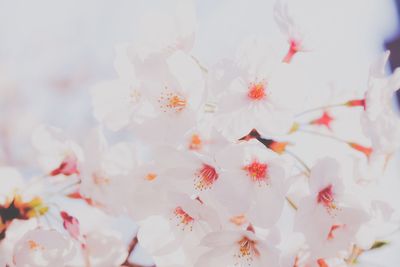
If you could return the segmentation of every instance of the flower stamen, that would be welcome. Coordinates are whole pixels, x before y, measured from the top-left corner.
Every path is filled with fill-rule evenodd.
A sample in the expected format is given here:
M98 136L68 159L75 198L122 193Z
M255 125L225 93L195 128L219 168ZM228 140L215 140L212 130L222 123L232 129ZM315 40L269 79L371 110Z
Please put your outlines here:
M320 191L319 192L317 198L317 203L320 204L321 204L330 212L337 209L334 198L333 187L332 185L329 185Z
M247 165L243 167L243 171L244 169L246 171L248 176L250 177L252 181L257 182L261 184L262 182L266 182L267 178L267 173L268 167L266 163L261 163L256 160L254 160L254 161Z
M195 185L196 189L201 191L206 189L210 189L218 178L219 176L216 170L213 166L207 164L203 164L201 168L196 172Z
M182 226L182 230L185 230L187 226L188 228L189 226L190 231L192 231L194 220L194 218L192 217L182 209L183 208L179 206L175 208L173 214L174 212L175 217L178 221L177 226L181 225Z
M185 97L179 93L177 92L166 91L162 93L158 100L160 107L163 112L170 112L179 113L185 109L187 105L187 101Z
M250 84L247 96L252 100L254 101L258 101L263 100L266 96L265 88L265 84L260 82L258 83L252 83Z
M257 242L248 238L249 237L244 236L243 238L238 241L239 249L238 253L235 255L238 259L245 260L250 266L252 261L253 262L255 257L259 257L260 253L256 246Z
M202 146L202 140L198 134L193 134L191 137L189 144L189 149L192 150L201 150Z

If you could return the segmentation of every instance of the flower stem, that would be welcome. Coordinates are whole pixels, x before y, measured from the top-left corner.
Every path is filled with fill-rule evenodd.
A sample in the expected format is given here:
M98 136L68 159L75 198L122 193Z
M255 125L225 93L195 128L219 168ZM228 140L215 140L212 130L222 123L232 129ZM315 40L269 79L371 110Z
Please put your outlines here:
M199 59L192 55L191 56L191 57L196 63L202 71L206 74L208 73L208 69L201 64L199 60Z
M306 171L307 175L309 176L311 172L311 170L308 166L301 158L291 151L286 149L285 152L286 153L292 157L296 160L303 166Z
M82 251L85 264L85 267L91 267L90 257L88 248L87 247L83 247Z
M291 200L287 195L285 198L291 207L296 211L298 210L298 206L295 204L293 200Z
M133 264L129 262L129 259L131 255L138 243L138 239L136 235L131 241L128 246L128 254L124 262L121 266L132 267L141 266L139 265Z
M325 138L329 138L336 141L347 144L349 144L349 142L345 140L335 136L329 134L325 134L320 132L308 130L303 129L299 129L298 132L306 133L308 134L317 135Z
M316 111L327 109L339 107L345 107L346 105L346 103L341 103L339 104L335 104L323 106L318 107L306 110L302 112L295 115L295 117L298 117L303 115L309 113Z
M131 241L128 246L128 254L124 262L125 263L122 263L121 267L147 267L145 266L129 262L129 259L132 253L135 249L138 243L138 239L136 235ZM153 266L148 266L151 267L155 267L155 265L151 265Z

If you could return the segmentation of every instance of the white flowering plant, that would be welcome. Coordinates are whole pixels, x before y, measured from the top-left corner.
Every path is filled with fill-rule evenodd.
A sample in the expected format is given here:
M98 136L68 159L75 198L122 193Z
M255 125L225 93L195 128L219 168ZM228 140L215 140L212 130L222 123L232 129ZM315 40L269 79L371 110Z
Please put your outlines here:
M114 63L116 78L98 83L90 89L93 114L99 125L86 131L82 138L70 138L66 132L48 125L38 125L32 135L36 169L27 171L11 166L0 166L0 266L16 267L57 266L80 267L148 266L135 263L135 253L147 254L155 266L176 267L182 266L209 267L233 266L296 267L387 266L376 264L364 256L379 248L389 246L400 225L399 215L400 207L389 191L393 184L389 176L396 164L396 153L400 145L400 119L392 103L394 94L400 87L400 69L388 74L386 70L389 51L371 64L363 94L356 91L314 101L314 83L312 55L320 45L313 34L297 20L288 2L278 1L272 14L280 31L277 36L250 36L238 45L234 58L220 58L217 64L208 67L194 52L196 44L196 11L194 2L181 0L173 2L171 9L143 16L141 33L135 42L117 45ZM138 224L138 231L132 234L121 226L112 226L115 218ZM341 79L331 72L332 79Z

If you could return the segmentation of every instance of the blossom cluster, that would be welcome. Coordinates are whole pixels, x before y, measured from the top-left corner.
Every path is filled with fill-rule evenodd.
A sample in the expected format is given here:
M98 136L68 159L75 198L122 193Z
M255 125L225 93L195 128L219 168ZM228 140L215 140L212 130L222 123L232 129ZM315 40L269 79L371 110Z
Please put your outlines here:
M392 104L393 95L400 87L400 69L388 75L386 69L389 51L371 64L364 95L340 96L339 102L320 101L320 106L307 106L308 88L314 84L300 63L317 49L311 34L298 24L287 3L278 1L273 14L283 41L277 45L264 36L252 36L238 44L235 58L223 59L213 66L205 66L193 52L196 41L196 11L193 1L175 2L172 10L142 17L143 32L135 42L117 45L114 63L116 78L98 83L90 89L93 113L98 123L83 139L72 139L60 129L40 124L32 134L32 142L40 170L26 179L12 166L0 167L0 266L53 266L86 267L140 266L131 262L131 257L138 246L151 256L156 266L174 266L217 267L224 266L313 267L374 266L359 259L369 251L387 244L387 239L399 228L398 208L386 195L382 183L395 160L395 154L400 145L400 120ZM124 234L85 217L78 209L97 213L110 217L124 216L137 223L140 228L128 246ZM348 125L343 133L336 130L342 122ZM79 202L79 208L71 210L69 202ZM362 131L363 138L353 138L353 132Z

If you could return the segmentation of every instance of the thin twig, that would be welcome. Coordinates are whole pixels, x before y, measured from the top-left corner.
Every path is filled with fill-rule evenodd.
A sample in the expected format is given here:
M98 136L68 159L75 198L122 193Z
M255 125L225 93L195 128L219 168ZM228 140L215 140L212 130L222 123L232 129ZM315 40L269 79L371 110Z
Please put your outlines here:
M83 252L83 258L85 263L85 267L91 267L90 256L89 257L89 252L87 247L83 247L82 254Z
M296 211L298 210L298 206L295 204L293 200L286 196L287 197L285 197L290 206Z
M157 267L154 265L150 266L146 266L134 263L129 262L129 259L132 253L135 249L138 243L138 239L136 235L131 241L128 246L128 254L124 262L121 266L122 267Z
M338 107L342 107L346 106L346 103L342 103L340 104L335 104L323 106L318 107L306 110L302 112L295 115L295 117L298 117L303 115L309 113L320 110L328 109Z
M289 155L291 156L299 162L305 169L307 173L308 176L311 172L311 170L308 166L301 158L291 151L286 149L285 152Z
M138 239L136 235L131 241L128 246L128 254L124 263L122 264L125 265L129 264L129 259L131 255L138 243Z
M342 143L349 144L349 141L347 141L338 137L332 135L326 134L320 132L308 130L303 129L299 129L298 132L306 133L308 134L317 135L321 137L329 138L333 140L335 140Z
M201 64L200 62L195 56L191 55L191 57L196 63L202 71L206 74L208 73L208 69Z

